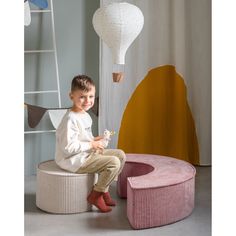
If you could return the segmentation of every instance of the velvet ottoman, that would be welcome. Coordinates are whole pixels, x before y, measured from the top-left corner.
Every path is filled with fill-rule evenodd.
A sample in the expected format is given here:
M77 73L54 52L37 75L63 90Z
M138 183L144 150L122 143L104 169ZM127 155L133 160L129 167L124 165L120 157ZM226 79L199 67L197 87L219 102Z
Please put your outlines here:
M194 207L195 178L196 170L192 165L184 161L169 157L156 155L140 154L127 154L127 158L126 163L122 172L119 176L117 184L117 191L119 196L123 198L127 198L127 216L131 226L135 229L147 228L160 226L172 223L180 220L190 215Z
M43 162L38 165L37 171L36 204L37 207L47 212L61 214L65 214L78 213L92 210L92 206L87 202L87 197L92 188L94 183L96 180L96 174L80 174L68 172L58 167L54 160L53 160Z

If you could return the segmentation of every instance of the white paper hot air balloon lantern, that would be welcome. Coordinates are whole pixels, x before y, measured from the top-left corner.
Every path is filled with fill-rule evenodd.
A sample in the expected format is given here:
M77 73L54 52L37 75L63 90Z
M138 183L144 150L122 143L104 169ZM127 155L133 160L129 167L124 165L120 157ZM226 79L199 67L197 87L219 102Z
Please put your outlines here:
M114 64L118 64L122 65L125 64L125 55L127 50L132 43L142 30L144 22L144 18L142 12L137 6L124 2L121 3L113 3L102 7L96 10L93 16L93 25L96 32L99 36L107 45L111 50L112 55ZM122 78L123 73L119 74L113 72L113 80L118 82L117 76Z

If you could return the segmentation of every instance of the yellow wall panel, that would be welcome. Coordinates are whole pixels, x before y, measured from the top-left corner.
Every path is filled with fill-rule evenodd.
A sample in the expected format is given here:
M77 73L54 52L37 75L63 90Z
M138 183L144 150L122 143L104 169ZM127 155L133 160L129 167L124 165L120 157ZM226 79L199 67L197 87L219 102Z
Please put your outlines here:
M183 78L175 71L175 67L170 65L166 65L151 70L137 87L130 99L124 112L119 133L118 142L118 148L122 149L127 153L139 153L156 154L174 157L183 160L185 160L193 164L199 164L199 155L198 144L194 122L187 100L186 89Z

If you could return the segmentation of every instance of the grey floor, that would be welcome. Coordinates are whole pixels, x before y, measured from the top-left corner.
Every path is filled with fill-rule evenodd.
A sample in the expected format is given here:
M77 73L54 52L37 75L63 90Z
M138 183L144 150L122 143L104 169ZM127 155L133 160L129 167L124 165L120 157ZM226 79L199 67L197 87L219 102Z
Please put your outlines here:
M36 186L36 176L29 176L25 177L25 236L52 236L97 235L140 235L144 235L149 236L153 235L170 236L211 236L211 167L197 167L196 183L195 208L191 215L180 221L169 225L147 229L139 230L133 230L130 225L126 216L126 200L116 196L115 183L111 187L111 194L117 200L118 204L110 213L100 213L95 209L91 212L87 212L78 214L60 215L49 214L42 211L36 207L35 202L36 198L35 194Z

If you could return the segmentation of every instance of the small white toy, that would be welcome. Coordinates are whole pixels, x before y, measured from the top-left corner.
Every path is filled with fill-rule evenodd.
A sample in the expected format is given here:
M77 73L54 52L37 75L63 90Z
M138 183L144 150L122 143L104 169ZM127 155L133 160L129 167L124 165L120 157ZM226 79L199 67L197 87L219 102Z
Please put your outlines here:
M108 145L110 143L108 142L112 139L110 137L116 133L114 131L110 131L106 129L103 134L103 139L102 137L101 141L105 149ZM95 152L96 154L100 154L104 152L100 150L96 150Z
M104 147L105 148L108 146L109 142L111 139L110 137L116 133L114 131L110 131L106 129L104 132L103 136L104 134L104 136L102 140Z

